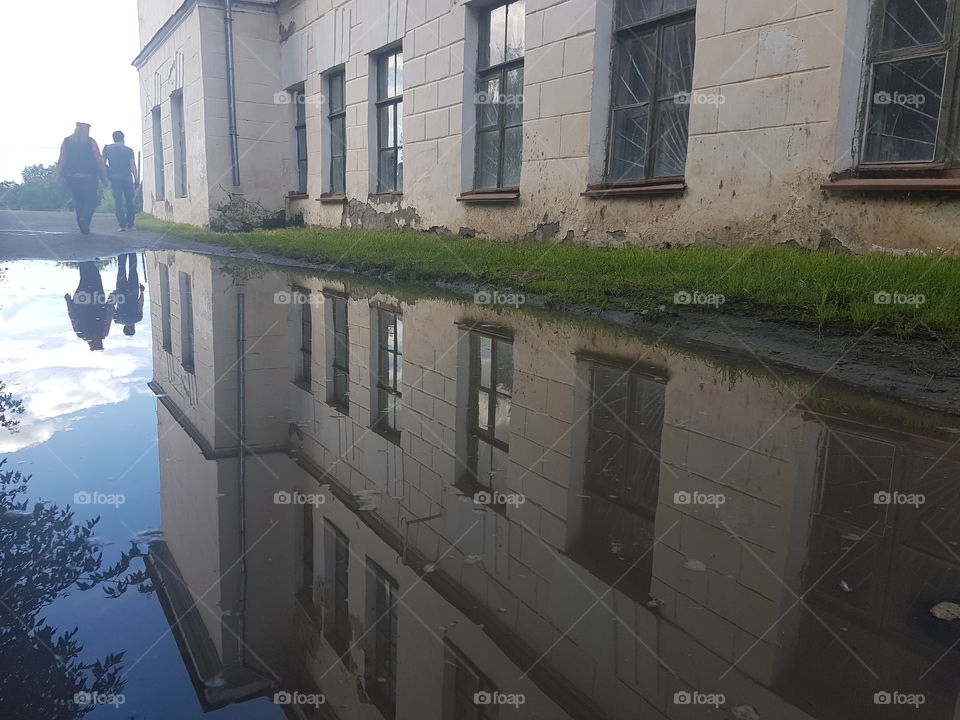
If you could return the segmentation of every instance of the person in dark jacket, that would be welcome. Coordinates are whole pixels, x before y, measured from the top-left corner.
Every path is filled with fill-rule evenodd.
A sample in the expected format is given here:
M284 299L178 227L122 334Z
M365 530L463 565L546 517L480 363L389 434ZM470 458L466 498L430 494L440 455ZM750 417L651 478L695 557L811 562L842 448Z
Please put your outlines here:
M102 278L95 262L86 261L79 263L80 280L76 291L72 297L69 293L64 296L72 325L76 335L87 343L91 351L100 351L104 349L103 341L109 333L114 315L114 309L104 292Z
M128 253L118 256L118 271L116 283L116 289L109 299L114 308L113 317L116 324L122 325L124 334L130 336L135 335L135 327L137 323L143 320L144 294L144 285L140 284L138 274L138 259L136 253Z
M134 194L136 186L139 182L137 167L133 150L124 144L124 132L117 130L112 135L114 143L106 145L103 150L103 157L106 164L107 177L110 183L115 203L115 211L120 231L134 228Z
M98 144L89 136L90 124L78 122L74 133L63 140L58 161L59 172L71 191L78 225L81 233L89 234L91 220L99 201L98 194L100 180L106 181L105 168Z

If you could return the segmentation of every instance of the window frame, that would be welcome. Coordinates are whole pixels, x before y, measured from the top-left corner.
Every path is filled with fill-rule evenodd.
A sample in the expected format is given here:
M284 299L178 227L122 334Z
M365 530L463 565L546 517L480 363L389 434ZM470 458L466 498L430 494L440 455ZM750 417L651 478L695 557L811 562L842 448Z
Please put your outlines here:
M395 443L399 443L401 428L395 427L387 420L389 416L384 401L388 395L394 397L396 403L402 404L403 323L403 314L398 310L375 306L376 321L374 329L376 336L374 340L377 350L377 366L375 370L376 383L374 389L376 400L372 428ZM384 318L391 315L394 326L394 343L392 349L382 344ZM393 356L394 381L392 385L384 381L383 369L387 369L387 377L389 377L389 360L385 366L385 352L387 356ZM396 425L400 426L400 414L398 408L396 421Z
M308 144L306 114L306 104L305 87L302 83L288 90L294 109L294 129L297 170L297 190L290 194L301 195L306 195L308 191Z
M174 160L174 194L176 198L187 198L189 194L187 161L185 108L182 88L173 92L170 96Z
M403 91L402 80L403 54L402 47L395 47L382 52L376 57L377 75L377 98L375 104L377 135L377 181L376 185L378 194L401 194L403 190L403 162L402 158L403 148L402 136L403 118ZM383 135L383 116L382 111L386 108L393 108L393 135L394 145L390 146L382 145ZM393 180L391 188L384 184L385 176L383 158L385 153L394 152ZM395 58L394 72L395 84L395 92L392 96L388 94L389 58Z
M194 310L193 299L192 276L186 272L180 271L178 276L179 296L180 331L180 353L181 365L184 370L191 374L195 373L195 363Z
M350 376L349 364L350 360L349 329L349 303L348 298L328 291L325 295L325 302L330 303L331 309L329 339L332 343L332 349L329 355L330 363L328 370L328 384L327 403L344 414L349 414ZM341 374L344 378L344 392L342 398L337 392L337 376ZM341 302L343 309L343 328L339 327L337 319L337 307ZM338 359L338 348L342 348L343 357Z
M297 369L296 384L308 392L311 392L312 378L313 332L312 301L311 292L304 288L295 286L292 290L292 294L299 308L299 333L300 339L298 351L298 357L299 361Z
M331 607L326 608L323 635L340 657L340 660L349 666L352 635L350 623L349 610L350 543L346 535L333 523L325 518L324 523L325 539L325 564L333 569L333 576L325 580L330 583L329 603ZM326 617L331 617L330 623L326 622Z
M698 2L692 7L665 13L628 24L619 25L623 2L619 0L614 6L609 106L607 118L606 149L604 160L603 185L607 187L634 186L683 183L686 173L679 175L654 175L656 161L654 136L659 114L657 108L664 99L659 97L658 90L661 83L661 71L664 66L662 49L664 30L671 26L693 21L695 25ZM657 39L655 53L656 63L649 99L646 103L635 103L616 106L616 85L625 50L624 39L639 36L640 30L655 29ZM633 109L647 105L650 109L644 154L644 178L615 178L612 173L614 159L616 123L617 112ZM694 55L691 59L691 68L696 60L696 36L694 42ZM686 138L689 143L689 108L688 104L688 121ZM686 165L686 153L684 159L684 169Z
M345 69L341 67L329 72L325 77L327 108L327 119L329 143L328 180L329 186L327 196L345 196L346 188L347 144L346 121L346 96ZM338 82L339 86L341 105L337 108L332 101L334 94L332 90L334 81ZM343 160L340 172L336 173L334 161L339 158ZM343 154L336 154L338 134ZM336 132L334 128L342 128L341 133Z
M480 442L502 452L505 458L509 456L510 443L496 437L496 411L504 398L513 407L513 338L506 335L502 335L471 329L468 332L467 408L466 419L467 450L466 463L467 473L466 484L470 488L491 491L504 489L493 487L491 478L481 479L478 474L478 462L480 451ZM510 395L497 391L497 362L498 350L501 345L509 345L511 355L511 376L509 380ZM491 341L490 358L490 387L482 386L481 353L480 343L484 338ZM481 392L488 393L487 420L489 431L481 428L479 422L479 397Z
M151 109L153 140L154 188L154 201L161 201L165 199L165 182L164 151L162 121L162 107L158 105Z
M484 103L476 102L476 125L475 134L473 192L510 191L519 191L519 182L515 185L505 185L503 180L506 133L508 129L519 128L521 139L521 173L522 171L523 121L523 104L521 100L518 123L507 125L505 105L498 109L497 128L484 130L481 121ZM502 7L506 7L509 16L509 6L518 2L523 11L525 28L526 14L525 0L508 0L483 9L479 17L479 41L477 55L475 90L475 99L485 93L486 83L490 78L498 77L501 96L505 94L507 74L511 71L517 69L521 70L521 89L525 86L525 77L524 68L526 47L524 42L523 53L518 57L491 65L483 65L482 55L484 48L489 46L492 13ZM498 136L498 150L497 181L494 186L480 184L482 142L481 136L495 132ZM508 32L509 22L504 22L504 33Z
M161 329L161 346L165 352L172 354L172 322L169 266L165 263L159 263L160 297Z
M370 652L366 653L364 673L367 693L372 703L388 720L392 720L396 715L396 706L399 608L400 604L399 584L388 572L372 559L367 558L368 579L372 579L375 584L373 588L372 617L368 618L368 631L371 637L368 647ZM380 603L382 589L388 590L390 594L384 593L386 601L382 607ZM383 684L375 680L387 677L387 690L383 691ZM386 658L384 658L381 646L386 633Z
M948 0L943 27L944 37L941 42L891 50L882 50L885 13L891 0L875 0L869 14L866 48L861 86L864 91L858 110L858 131L855 147L856 153L855 170L858 175L865 176L916 174L922 176L930 173L960 177L960 140L957 135L960 128L960 75L957 66L960 55L956 46L960 41L960 4L955 0ZM937 57L944 56L945 69L933 159L927 161L909 160L900 162L888 160L869 162L865 161L876 75L875 66L888 63Z

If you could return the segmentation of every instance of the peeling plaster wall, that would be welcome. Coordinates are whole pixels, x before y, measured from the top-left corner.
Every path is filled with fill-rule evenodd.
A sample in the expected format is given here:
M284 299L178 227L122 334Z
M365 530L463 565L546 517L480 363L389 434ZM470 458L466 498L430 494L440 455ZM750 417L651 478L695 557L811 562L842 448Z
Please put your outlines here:
M587 185L602 179L609 100L612 23L609 4L586 0L527 0L523 160L520 201L513 205L481 206L457 202L457 195L472 188L473 67L476 55L477 3L458 0L284 0L249 33L271 73L253 61L238 64L239 91L256 95L248 109L265 128L276 121L260 143L248 145L243 164L255 176L245 198L313 226L469 230L483 237L658 246L703 243L818 246L825 240L858 251L948 248L955 242L960 205L948 197L917 194L828 194L819 188L832 172L851 168L861 84L866 4L826 0L698 0L694 90L723 97L723 104L691 104L685 193L681 195L600 199L581 196ZM370 197L376 165L371 55L398 42L404 53L404 194L387 205ZM342 65L345 71L347 126L347 204L316 201L328 188L329 147L323 74ZM303 82L307 101L308 197L287 198L296 181L291 106L268 107L272 94ZM208 125L207 141L213 145L225 131L221 121ZM222 38L213 32L205 38L222 57ZM208 162L217 163L227 156L219 150L208 153ZM210 194L224 198L211 181Z

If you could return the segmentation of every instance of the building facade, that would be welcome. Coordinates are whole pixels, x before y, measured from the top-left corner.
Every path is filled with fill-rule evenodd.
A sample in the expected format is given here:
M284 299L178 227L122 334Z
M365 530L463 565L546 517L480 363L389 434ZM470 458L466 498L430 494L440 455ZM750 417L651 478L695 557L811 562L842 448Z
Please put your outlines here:
M431 230L496 238L665 246L698 242L889 250L951 250L956 240L960 175L952 169L957 141L957 0L938 0L933 11L907 0L343 0L140 0L142 51L134 62L141 76L145 209L160 218L229 229L293 221L328 227Z

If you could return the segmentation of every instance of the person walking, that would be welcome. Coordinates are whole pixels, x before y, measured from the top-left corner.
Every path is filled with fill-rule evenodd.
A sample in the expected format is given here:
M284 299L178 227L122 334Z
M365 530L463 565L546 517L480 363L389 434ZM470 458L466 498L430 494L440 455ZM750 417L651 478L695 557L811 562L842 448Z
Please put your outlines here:
M77 122L75 132L62 141L58 163L59 171L71 192L78 226L82 234L89 234L92 217L99 202L98 192L100 179L106 182L105 166L98 145L89 135L90 123Z
M135 253L120 254L117 259L118 269L116 284L116 289L108 300L114 307L113 318L115 323L123 326L123 333L127 336L134 336L137 323L143 320L144 310L144 285L140 283L138 275L138 259Z
M110 183L114 200L116 217L121 231L133 228L135 219L134 198L135 189L139 182L138 172L133 150L124 144L125 137L123 132L118 130L112 133L114 143L106 145L103 151L103 157L106 164L107 177Z

